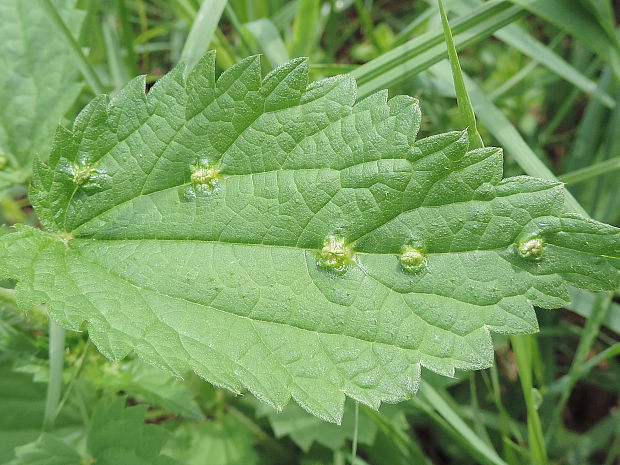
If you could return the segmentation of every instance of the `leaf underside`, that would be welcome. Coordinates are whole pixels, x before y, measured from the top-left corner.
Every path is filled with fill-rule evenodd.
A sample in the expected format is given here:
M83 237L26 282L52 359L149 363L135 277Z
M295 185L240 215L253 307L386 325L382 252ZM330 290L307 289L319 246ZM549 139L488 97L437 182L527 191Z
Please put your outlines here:
M134 349L141 358L179 374L191 369L211 383L238 393L245 389L280 410L293 397L304 409L326 420L340 423L345 394L376 409L382 401L397 402L416 392L422 366L450 377L458 369L488 368L493 356L490 332L526 333L538 330L533 305L551 309L568 303L567 283L589 289L614 289L620 284L620 230L564 212L564 193L561 184L528 177L502 178L502 150L493 147L468 151L467 135L462 130L415 141L420 122L419 104L414 98L380 92L357 103L355 79L345 75L308 84L308 65L304 59L293 60L261 79L259 58L247 58L215 79L213 54L209 53L184 80L182 66L172 70L145 95L143 78L135 79L109 101L99 96L81 112L71 131L59 128L48 163L36 163L30 197L46 232L24 227L2 239L0 258L5 276L18 279L18 297L24 308L46 301L52 319L75 331L86 326L101 353L116 361ZM327 259L337 255L337 267Z

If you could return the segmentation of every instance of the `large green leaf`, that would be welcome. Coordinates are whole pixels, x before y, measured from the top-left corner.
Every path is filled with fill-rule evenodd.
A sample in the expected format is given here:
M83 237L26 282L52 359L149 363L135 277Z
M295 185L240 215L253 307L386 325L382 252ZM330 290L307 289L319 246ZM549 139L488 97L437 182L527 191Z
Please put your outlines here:
M185 80L182 67L175 68L145 95L143 77L132 81L110 101L99 96L78 117L71 131L59 128L48 164L37 163L30 197L46 232L24 227L0 240L0 265L4 275L18 280L18 300L24 308L47 301L50 315L62 326L76 330L87 327L96 346L109 358L118 360L134 349L145 360L179 374L190 368L210 382L236 392L247 390L279 409L293 397L303 408L324 419L340 422L345 394L373 407L405 399L417 390L422 366L449 376L457 369L487 368L493 359L490 332L525 333L538 330L533 305L552 309L568 302L567 283L591 289L615 289L620 283L620 230L564 212L564 191L560 183L526 177L502 179L502 151L493 147L469 151L465 132L453 132L415 141L421 113L416 99L379 92L354 105L357 90L353 78L344 75L308 84L306 60L292 60L261 80L259 58L248 58L214 79L214 54L207 54Z
M67 111L79 93L81 85L76 82L78 71L77 65L65 46L64 38L47 15L39 0L0 0L0 81L0 155L5 158L0 169L0 183L19 182L29 174L31 162L36 156L47 156L54 132L59 120ZM54 4L72 32L77 33L83 17L82 13L74 8L75 0L53 0Z

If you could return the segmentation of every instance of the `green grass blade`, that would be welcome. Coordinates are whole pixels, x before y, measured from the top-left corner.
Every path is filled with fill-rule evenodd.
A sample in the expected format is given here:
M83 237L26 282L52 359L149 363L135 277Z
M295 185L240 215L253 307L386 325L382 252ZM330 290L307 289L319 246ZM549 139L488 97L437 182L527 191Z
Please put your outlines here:
M559 176L559 180L560 180L568 185L572 185L584 182L612 172L620 170L620 156L618 156L581 169L576 170Z
M195 18L180 56L180 61L186 63L186 75L190 71L208 49L226 4L228 0L204 0Z
M476 121L472 105L467 92L463 78L462 72L455 47L451 31L445 11L442 0L438 0L439 7L443 28L445 41L447 46L449 59L452 71L452 75L456 92L458 107L463 124L467 126L467 130L471 149L484 147L482 139L477 129Z
M138 62L134 47L134 34L129 19L125 3L125 0L115 0L115 6L118 18L121 26L122 36L127 54L126 64L127 64L131 76L135 76L139 74L138 67Z
M289 49L291 57L309 56L315 42L316 30L319 19L320 11L320 4L319 0L301 0L299 4L293 25L293 37Z
M85 56L80 46L66 25L53 4L50 0L40 0L44 8L49 15L52 21L62 33L65 38L68 48L74 56L87 84L95 94L101 94L106 91L97 74L92 67Z
M551 46L546 46L536 39L517 24L511 24L495 33L494 36L520 51L525 55L533 59L575 86L585 92L600 100L603 104L609 108L615 107L615 100L606 93L597 88L597 84L582 73L553 51ZM462 14L482 4L480 0L465 0L456 4L456 10Z
M541 132L538 137L541 145L545 145L561 124L571 112L575 104L581 93L578 88L573 88L569 94L569 95L564 98L561 104L551 120ZM599 58L597 57L589 63L585 69L584 74L587 77L594 75L600 68L600 65L604 62ZM599 91L605 91L604 80L601 76L597 86Z
M589 318L591 314L595 297L593 293L570 287L571 303L566 307L570 310L585 318ZM610 309L602 322L602 325L620 334L620 304L613 302L610 305Z
M254 49L250 43L251 42L247 36L247 32L244 28L230 3L227 3L224 10L224 14L231 24L233 28L238 35L241 40L241 49L242 53L247 54L255 53Z
M422 13L417 16L411 23L398 33L394 46L398 46L402 44L408 40L410 36L414 33L433 16L436 14L436 11L431 4L430 8L428 8Z
M130 77L124 62L115 28L114 17L108 16L103 18L102 25L103 40L104 44L110 76L114 89L119 89L128 82Z
M391 438L399 449L403 456L407 458L410 463L418 465L431 465L431 461L427 458L418 443L412 439L410 435L397 428L376 410L371 409L365 405L361 405L364 414L371 418L378 428Z
M365 32L368 38L373 45L379 53L383 52L383 49L376 36L373 23L370 15L368 11L361 0L353 0Z
M441 57L447 56L444 44L443 30L435 29L411 40L383 54L360 67L355 74L356 79L360 85L372 80L397 67L402 68L410 60L438 45L442 50ZM505 2L489 2L472 11L467 15L456 19L451 26L457 48L460 49L459 34L470 30L486 21L491 21L512 8L515 12L523 9L512 7ZM485 37L480 36L480 41Z
M610 293L598 293L592 304L591 311L580 338L579 344L572 363L568 373L568 382L555 406L552 416L545 435L546 442L549 443L560 423L562 414L573 388L580 378L581 371L586 359L599 332L602 323L609 310L612 297Z
M358 68L353 74L360 85L358 89L358 97L362 98L380 89L391 86L410 78L423 71L447 57L447 51L444 44L442 31L430 31L379 57ZM476 10L466 17L455 20L452 27L455 46L457 50L481 41L499 29L523 16L523 10L518 7L510 7L503 3L491 2Z
M485 458L488 463L492 463L498 465L507 465L505 461L501 459L497 452L475 434L475 433L452 408L446 401L428 382L424 382L421 386L418 395L435 409L441 416L471 447Z
M521 382L522 389L526 404L528 421L528 433L531 462L535 465L548 465L548 461L545 443L539 416L536 406L533 392L532 367L532 335L519 335L510 337L519 372L519 378Z
M244 25L255 38L270 64L272 69L290 59L285 45L278 31L272 21L266 18L262 18Z
M529 11L546 20L574 36L609 63L617 77L620 78L620 44L617 38L612 38L596 18L577 1L555 0L509 0L513 3L521 6Z

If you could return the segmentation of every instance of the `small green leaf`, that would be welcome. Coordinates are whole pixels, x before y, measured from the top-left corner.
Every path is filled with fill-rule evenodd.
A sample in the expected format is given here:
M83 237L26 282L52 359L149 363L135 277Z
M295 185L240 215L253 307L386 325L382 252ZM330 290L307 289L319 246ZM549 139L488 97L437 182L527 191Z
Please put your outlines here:
M147 407L143 405L125 408L125 398L117 398L111 403L101 399L95 406L86 441L86 453L84 457L71 445L51 434L42 434L37 441L17 448L16 459L9 465L35 465L39 464L60 465L78 465L85 464L110 465L179 465L176 461L165 455L159 455L163 445L168 438L168 432L159 426L144 424L144 417Z
M87 441L88 454L92 457L97 465L174 465L175 461L164 455L160 455L161 449L168 437L168 432L159 426L143 423L147 405L141 405L125 408L125 399L117 398L111 404L104 400L99 401L94 410Z
M557 308L569 302L568 284L590 289L616 289L620 283L620 230L564 211L564 191L560 183L522 176L502 180L502 150L493 147L470 150L466 131L453 132L415 140L421 117L417 99L380 92L356 103L356 81L347 75L310 83L305 59L292 60L261 79L259 58L252 57L227 70L215 81L214 54L207 54L185 79L182 67L175 68L144 95L144 78L135 79L110 100L99 96L82 111L71 130L59 128L48 163L36 162L30 197L45 231L22 226L0 239L1 275L18 280L17 297L24 309L46 301L51 317L68 329L87 328L102 354L116 361L134 350L141 358L179 375L190 369L213 384L238 392L245 389L280 410L292 398L312 414L333 422L341 421L345 394L372 407L409 398L418 388L421 366L450 377L456 369L480 369L492 364L491 330L511 334L537 331L534 307ZM75 179L76 167L91 174Z
M8 464L11 465L83 465L82 457L74 448L61 440L50 434L44 433L34 442L16 448L16 458Z
M203 415L191 392L183 381L156 367L147 365L139 360L130 360L117 364L110 364L106 363L99 367L88 366L87 371L87 377L93 384L114 393L123 392L128 396L142 400L154 406L163 407L175 414L198 420L202 419Z
M24 445L36 440L40 433L43 422L46 388L46 384L33 382L32 376L27 374L14 371L6 364L0 364L0 463L5 464L14 458L14 448ZM59 429L67 427L74 427L80 422L75 417L75 412L70 409L65 409L58 418L56 424Z
M219 419L198 424L194 423L183 423L175 431L174 435L166 445L164 452L185 465L204 465L206 457L209 465L254 465L258 463L258 456L253 447L251 433L246 425L242 421L231 415L226 414Z

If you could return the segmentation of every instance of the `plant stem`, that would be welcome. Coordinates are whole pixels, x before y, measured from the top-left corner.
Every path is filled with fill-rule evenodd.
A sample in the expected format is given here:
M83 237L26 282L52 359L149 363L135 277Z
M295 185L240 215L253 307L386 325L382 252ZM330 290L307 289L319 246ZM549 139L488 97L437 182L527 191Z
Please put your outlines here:
M60 396L62 388L63 362L65 335L65 329L59 326L51 319L49 321L49 358L50 366L44 414L43 427L43 431L50 431L54 424L56 417L60 400Z
M351 451L352 459L352 463L354 462L357 455L358 432L359 409L359 402L355 400L355 409L354 426L354 430L352 444L352 453Z

